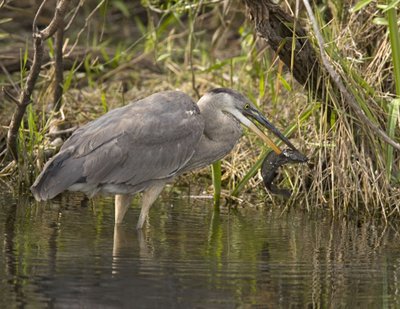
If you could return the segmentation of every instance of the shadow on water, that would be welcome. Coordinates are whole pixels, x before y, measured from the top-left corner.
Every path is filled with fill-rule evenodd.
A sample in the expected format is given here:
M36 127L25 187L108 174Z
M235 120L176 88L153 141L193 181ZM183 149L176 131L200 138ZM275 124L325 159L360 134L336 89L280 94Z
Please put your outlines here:
M400 252L398 231L391 227L385 228L371 222L349 222L345 220L335 220L326 215L313 216L293 211L282 215L279 210L247 208L232 212L225 208L213 212L212 200L201 200L175 196L167 192L151 211L150 219L142 233L135 230L139 209L136 202L129 210L124 223L114 229L113 220L113 200L109 198L88 201L73 195L66 195L45 205L39 205L28 199L16 200L4 194L0 198L0 229L2 237L0 247L0 307L69 307L200 308L260 307L265 308L316 307L347 308L363 307L390 308L400 307ZM188 195L184 189L179 195Z

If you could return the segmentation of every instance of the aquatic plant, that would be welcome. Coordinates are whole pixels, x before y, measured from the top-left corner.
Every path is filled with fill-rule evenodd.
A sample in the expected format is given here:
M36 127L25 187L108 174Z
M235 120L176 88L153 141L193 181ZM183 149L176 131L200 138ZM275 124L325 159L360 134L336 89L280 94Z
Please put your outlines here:
M335 213L363 212L370 215L379 214L385 219L399 216L398 201L400 197L400 160L398 152L356 115L323 65L319 51L323 52L336 73L368 121L385 131L391 140L399 142L399 102L400 76L397 14L398 0L378 5L371 1L326 1L311 8L325 44L320 46L306 10L296 10L296 1L286 1L275 8L296 21L287 28L291 31L287 40L279 42L276 49L272 49L266 42L256 36L253 23L244 12L244 4L252 1L143 1L139 2L117 1L88 1L69 9L66 20L67 30L64 34L62 98L60 109L49 108L54 102L53 89L58 86L55 68L49 65L55 56L55 42L50 38L47 44L40 75L31 96L33 104L28 107L18 133L18 147L19 161L15 163L5 156L4 141L13 100L26 82L32 61L32 44L29 39L17 46L15 40L8 35L0 35L0 41L14 50L8 53L0 79L9 102L2 107L1 122L5 127L1 132L2 161L0 174L10 181L18 179L24 188L29 185L46 160L59 146L60 138L65 139L75 127L97 117L108 110L157 91L177 88L190 94L195 99L208 89L219 86L236 88L247 96L275 122L310 159L310 167L299 166L285 169L281 180L293 189L292 198L286 202L269 195L266 200L285 207L326 208ZM246 138L227 159L214 165L213 179L217 202L219 195L236 199L251 191L260 197L266 198L259 177L255 177L268 150L250 133ZM311 79L298 83L294 72L299 50L295 45L296 38L309 42L319 64L319 71ZM16 8L6 4L2 9L5 13L0 34L9 33L16 28L24 29ZM279 58L281 50L289 46L293 47L286 66ZM46 7L44 20L51 18L55 8ZM296 37L295 29L307 29L304 37ZM181 178L180 182L190 182L192 175ZM208 169L197 174L210 178ZM34 13L24 19L32 24ZM22 7L25 12L31 12L31 8Z

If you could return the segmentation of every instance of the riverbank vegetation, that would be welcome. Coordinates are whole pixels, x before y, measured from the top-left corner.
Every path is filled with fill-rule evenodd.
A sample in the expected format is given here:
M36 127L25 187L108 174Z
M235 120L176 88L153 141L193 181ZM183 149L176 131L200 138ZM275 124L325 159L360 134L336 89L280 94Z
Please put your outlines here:
M362 213L371 216L379 215L386 221L400 216L400 167L399 144L400 44L398 29L398 1L316 1L310 11L306 9L308 1L288 1L276 6L270 1L183 1L70 1L65 13L63 33L45 37L41 69L28 100L21 124L17 131L16 157L7 146L10 119L21 99L21 89L26 89L34 60L32 23L43 33L52 22L57 1L47 1L37 16L42 0L28 2L16 1L2 2L0 22L0 80L2 91L0 144L1 150L1 179L11 187L26 190L49 157L54 154L75 128L114 108L161 90L178 89L188 93L196 100L208 90L217 87L230 87L240 91L256 104L281 131L285 132L297 147L311 159L308 165L293 166L283 169L281 181L294 191L289 201L269 195L263 188L257 172L268 150L253 134L248 133L222 163L222 196L242 201L256 197L283 208L328 209L337 214ZM182 183L198 182L212 192L210 169L178 179ZM285 27L283 32L272 33L265 22ZM56 65L61 54L63 61L62 67ZM274 42L278 34L283 37Z

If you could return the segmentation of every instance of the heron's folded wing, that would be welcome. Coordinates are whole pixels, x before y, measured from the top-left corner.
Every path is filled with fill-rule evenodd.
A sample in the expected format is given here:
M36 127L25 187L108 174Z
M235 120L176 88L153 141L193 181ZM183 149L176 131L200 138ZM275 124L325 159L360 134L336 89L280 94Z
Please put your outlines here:
M115 110L79 129L65 144L62 148L75 147L75 158L84 158L83 173L87 183L100 184L112 183L114 184L125 183L134 185L143 182L155 179L167 178L173 175L183 167L191 158L204 129L204 122L196 106L189 97L179 92L167 92L154 95L128 106Z

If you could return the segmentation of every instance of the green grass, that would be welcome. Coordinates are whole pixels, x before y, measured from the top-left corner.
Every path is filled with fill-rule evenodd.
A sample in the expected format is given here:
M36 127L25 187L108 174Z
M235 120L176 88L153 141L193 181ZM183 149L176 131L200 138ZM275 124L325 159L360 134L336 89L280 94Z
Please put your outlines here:
M116 1L105 1L98 12L89 18L85 26L74 27L65 34L71 47L80 30L84 30L78 40L78 46L91 48L100 52L94 57L92 53L77 61L64 74L63 124L67 127L83 124L118 106L161 90L180 89L195 98L213 87L230 87L241 91L265 113L311 160L313 166L311 170L301 166L286 170L283 182L306 189L289 202L319 208L330 208L333 212L364 209L366 213L373 214L377 212L392 214L397 197L391 187L399 181L399 154L380 140L363 124L359 122L327 79L321 78L329 102L318 102L293 80L292 74L282 64L274 51L270 51L261 40L257 42L252 23L240 21L242 10L238 10L234 3L223 16L223 3L213 4L199 8L196 1L190 3L183 1L165 1L157 7L153 2L141 1L146 11L138 16L134 2ZM381 5L376 16L370 16L367 9L376 6L373 1L359 1L347 17L333 1L326 1L328 7L338 7L333 12L335 21L326 23L323 9L315 7L314 11L322 27L328 55L365 114L372 122L381 125L394 140L399 140L400 47L397 20L397 1L388 1L385 7ZM26 183L32 180L29 171L37 173L44 162L46 149L50 147L51 138L46 135L51 127L50 122L61 119L60 115L48 111L47 106L50 102L53 73L49 65L43 68L33 96L33 105L29 107L20 132L19 148L22 160L18 173ZM213 165L212 174L207 170L200 171L214 184L214 203L220 202L220 196L238 196L250 191L264 197L263 186L255 176L268 150L254 135L248 133L229 157ZM20 54L21 71L11 77L22 86L26 80L29 42ZM388 76L393 76L396 91L384 88ZM380 55L378 50L380 46L386 47L386 55ZM88 17L89 5L82 10ZM330 115L325 106L330 103ZM188 175L188 181L197 181ZM376 25L377 18L384 22ZM294 52L292 62L297 60ZM362 40L376 33L374 37Z
M214 207L219 208L220 204L221 192L221 162L219 159L218 161L212 164L212 179L214 191L214 195L213 197L214 203Z
M388 6L382 11L386 11L387 16L388 20L388 26L390 42L391 46L393 67L396 91L397 98L392 100L390 104L389 111L389 115L387 123L387 133L392 139L396 140L396 129L399 125L399 115L400 93L400 41L398 25L398 18L396 6L398 7L399 1L388 1ZM387 165L387 177L390 178L393 176L395 182L400 183L400 175L398 172L396 178L393 174L394 152L392 145L387 145L386 163Z

